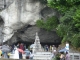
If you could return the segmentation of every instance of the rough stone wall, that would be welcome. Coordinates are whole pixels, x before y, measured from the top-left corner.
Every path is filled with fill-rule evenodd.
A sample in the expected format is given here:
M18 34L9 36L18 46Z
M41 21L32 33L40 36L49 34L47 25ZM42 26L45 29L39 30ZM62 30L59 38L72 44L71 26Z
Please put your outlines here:
M5 7L7 8L3 10L0 15L1 15L4 21L4 31L3 29L4 37L4 41L3 39L4 42L11 38L13 35L15 31L16 30L21 28L22 26L30 24L31 25L35 25L35 22L41 17L39 15L41 14L39 14L41 10L41 3L40 2L36 0L37 1L29 0L14 0L12 4L9 4L9 3L9 0L7 0L6 4L8 1L8 4L6 6L8 7ZM10 5L9 7L8 5L9 5Z
M1 17L0 18L0 42L2 42L3 38L3 33L2 32L4 24L4 23Z
M34 38L36 31L40 33L41 38L41 42L46 42L44 41L50 42L54 42L56 39L58 42L59 37L57 36L55 32L54 31L52 35L52 32L48 33L50 32L47 33L46 31L39 30L41 29L36 27L37 26L33 27L35 26L29 28L29 27L26 26L31 25L35 25L36 21L42 18L45 19L50 16L54 15L59 16L55 14L57 14L55 10L48 8L44 5L38 0L6 0L6 7L0 12L0 16L1 16L4 22L4 28L2 32L3 32L4 37L3 41L5 42L9 40L16 41L14 42L18 41L17 38L18 37L22 39L24 41L31 41L29 42L34 41ZM21 30L23 30L23 31L24 33L23 35L20 31L19 33L19 28ZM25 30L24 30L21 28L23 27L27 29ZM17 35L15 36L12 35Z

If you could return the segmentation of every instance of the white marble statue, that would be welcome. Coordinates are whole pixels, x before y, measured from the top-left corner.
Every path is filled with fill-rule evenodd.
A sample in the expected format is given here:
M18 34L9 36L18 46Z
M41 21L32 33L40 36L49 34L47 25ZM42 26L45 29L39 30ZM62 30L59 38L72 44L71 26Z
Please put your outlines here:
M33 49L33 53L39 52L42 51L40 41L37 31L36 33L35 40Z

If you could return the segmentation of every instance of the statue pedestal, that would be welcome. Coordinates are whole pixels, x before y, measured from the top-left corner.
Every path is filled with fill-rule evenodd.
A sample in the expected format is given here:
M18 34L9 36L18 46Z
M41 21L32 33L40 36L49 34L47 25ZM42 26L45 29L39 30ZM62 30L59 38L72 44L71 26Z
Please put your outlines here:
M41 51L41 47L40 40L38 34L39 33L36 33L34 45L35 45L33 48L33 53L35 53Z

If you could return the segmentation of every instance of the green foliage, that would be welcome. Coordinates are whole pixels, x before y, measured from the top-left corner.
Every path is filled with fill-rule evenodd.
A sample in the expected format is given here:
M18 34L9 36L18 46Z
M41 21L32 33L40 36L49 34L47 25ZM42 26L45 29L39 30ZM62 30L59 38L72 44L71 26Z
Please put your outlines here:
M53 16L53 17L48 18L45 24L44 23L44 28L49 31L57 27L58 23L58 19L57 18Z
M73 37L72 41L72 45L76 47L77 48L79 48L80 46L80 33L78 34L76 34L71 37Z
M60 23L57 28L57 32L59 36L64 38L66 36L71 32L73 25L73 18L72 17L74 13L74 10L72 8L70 11L66 11L64 17L63 15L60 19Z
M58 54L52 59L55 60L60 60L60 55Z
M78 31L80 32L80 10L78 8L75 13L75 16L73 16L73 20L74 18L73 23L74 21L74 26L77 30Z
M64 13L64 14L60 19L60 23L57 28L57 32L60 37L63 37L62 42L63 43L67 41L71 42L71 43L73 46L78 48L80 45L79 41L80 39L78 39L78 36L80 32L80 7L79 9L80 6L79 6L76 8L75 6L69 9L69 10ZM74 35L76 36L74 36L73 38L73 34ZM75 34L78 34L76 35Z
M62 36L66 35L67 30L66 28L67 28L68 27L62 24L59 24L57 28L57 32L60 37L64 37ZM65 32L65 28L66 29L66 30Z
M69 41L71 44L72 45L77 48L80 46L79 39L80 41L80 0L47 0L47 5L50 7L55 9L59 11L60 14L61 12L61 16L59 21L57 18L53 17L52 17L46 20L48 21L45 22L41 20L37 23L37 27L38 26L41 28L43 28L49 31L54 30L52 29L56 29L57 34L62 38L62 43L67 42L65 41Z
M48 31L50 31L56 28L59 22L58 21L57 17L53 16L49 18L45 21L47 22L45 22L42 20L38 20L36 24L38 27L45 29Z
M67 11L68 10L74 5L78 5L80 1L80 0L47 0L48 4L48 6L54 8L54 9L58 9L58 11L63 12Z
M43 25L44 27L44 23L43 20L38 20L36 23L37 26L41 28L44 28Z

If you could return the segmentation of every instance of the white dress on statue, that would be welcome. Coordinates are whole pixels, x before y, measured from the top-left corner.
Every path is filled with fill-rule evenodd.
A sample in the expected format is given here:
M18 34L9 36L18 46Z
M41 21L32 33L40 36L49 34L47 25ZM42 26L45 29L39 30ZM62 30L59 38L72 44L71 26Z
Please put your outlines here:
M17 48L15 48L14 55L13 59L14 58L15 59L19 59L19 52Z

